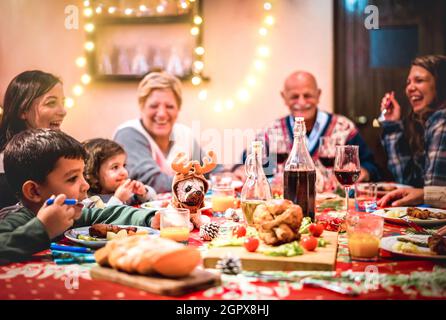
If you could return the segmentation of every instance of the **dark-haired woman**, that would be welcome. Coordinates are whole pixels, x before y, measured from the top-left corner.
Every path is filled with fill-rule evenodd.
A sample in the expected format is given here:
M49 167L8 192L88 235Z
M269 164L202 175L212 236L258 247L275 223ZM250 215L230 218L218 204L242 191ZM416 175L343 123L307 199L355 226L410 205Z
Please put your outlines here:
M4 97L2 118L0 124L0 208L15 204L18 201L8 185L4 174L3 165L3 151L13 136L22 131L32 128L49 128L59 130L62 123L66 115L66 111L64 105L64 94L61 80L54 75L40 71L36 70L24 72L15 77L8 86Z
M405 92L411 106L411 110L406 118L401 119L401 108L394 96L393 92L386 94L382 100L381 110L387 109L384 115L382 142L387 152L388 158L388 166L397 182L417 187L433 185L442 186L446 185L446 56L436 55L429 55L416 58L413 62L408 76Z

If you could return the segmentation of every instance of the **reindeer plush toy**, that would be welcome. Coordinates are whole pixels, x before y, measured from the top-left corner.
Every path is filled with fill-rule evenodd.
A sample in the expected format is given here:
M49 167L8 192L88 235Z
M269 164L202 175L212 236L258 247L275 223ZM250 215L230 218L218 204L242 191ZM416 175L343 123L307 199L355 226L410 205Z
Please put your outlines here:
M186 208L190 210L191 221L196 228L205 223L206 216L201 216L200 210L204 205L204 198L209 186L204 174L205 174L213 170L217 165L216 156L213 151L209 151L203 159L203 165L200 165L199 161L189 161L183 152L178 153L172 163L172 168L176 173L173 180L172 187L172 206L179 208Z

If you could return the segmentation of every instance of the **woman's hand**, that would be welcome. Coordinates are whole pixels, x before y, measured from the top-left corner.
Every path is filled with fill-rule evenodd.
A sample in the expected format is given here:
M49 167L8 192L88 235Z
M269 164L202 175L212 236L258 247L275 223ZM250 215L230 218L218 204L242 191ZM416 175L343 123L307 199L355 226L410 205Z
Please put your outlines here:
M386 195L377 202L378 206L383 207L390 205L394 207L412 205L418 205L424 202L424 189L408 188L406 189L398 189L391 192Z
M382 100L381 105L381 112L383 112L383 110L387 110L384 116L385 121L399 121L401 118L401 108L394 95L394 91L391 92L387 93L386 93Z
M128 179L126 181L117 188L114 194L114 196L124 203L133 195L134 186L136 182L136 181Z

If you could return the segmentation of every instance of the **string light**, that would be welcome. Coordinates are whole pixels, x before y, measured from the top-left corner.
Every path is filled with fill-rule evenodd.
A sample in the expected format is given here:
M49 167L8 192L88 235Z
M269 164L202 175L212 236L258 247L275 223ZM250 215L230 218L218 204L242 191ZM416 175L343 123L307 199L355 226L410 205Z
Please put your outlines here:
M200 85L202 81L201 77L196 75L197 76L192 77L192 80L191 81L194 86L196 86Z
M193 65L195 70L197 71L195 72L199 72L202 71L204 67L204 63L201 61L195 61Z
M195 53L200 56L204 55L205 51L206 50L202 47L200 46L195 48Z
M73 93L75 96L79 96L83 94L83 87L80 85L75 85L73 89Z
M109 7L108 10L109 15L110 14L114 14L116 12L117 8L115 7Z
M84 47L86 48L84 49L90 52L94 50L95 46L93 42L92 41L88 41L89 42L86 42Z
M198 25L202 24L203 20L200 16L195 16L194 19L194 24Z
M249 100L250 96L249 91L245 88L241 88L243 89L240 89L237 95L238 100L241 102L247 102Z
M74 105L75 104L73 99L69 97L67 97L64 102L65 107L68 108L72 108Z
M191 28L190 33L194 36L195 36L199 34L199 28L195 26Z
M85 66L86 64L86 58L84 57L78 57L75 62L77 66L81 68Z
M87 17L91 17L93 14L93 9L88 7L84 9L84 15Z
M265 18L264 22L266 22L264 23L270 26L272 26L275 22L275 20L273 16L269 15Z
M204 101L207 99L208 94L207 90L203 89L202 91L201 89L198 96L199 100Z
M161 4L156 7L156 12L159 13L163 13L165 9L164 5Z
M148 11L147 7L145 5L141 5L140 4L139 9L141 12L145 12Z
M125 15L131 15L133 13L133 9L129 8L126 8L124 11Z
M99 6L95 9L96 14L101 14L102 12L102 8L103 7Z
M268 2L265 2L264 4L264 8L267 12L268 11L272 9L272 4Z
M258 54L262 57L268 57L270 53L270 52L269 48L265 46L260 46L262 47L259 47L257 51L258 51Z
M258 59L254 61L254 68L258 71L262 71L265 67L265 63L261 60Z
M83 76L82 74L81 81L84 85L88 85L91 81L91 76L87 74L84 74Z
M246 82L248 86L253 87L256 85L257 81L255 77L251 75L249 77L248 75Z
M90 5L90 1L87 0L83 2L84 6L85 7L89 7Z
M268 32L267 28L263 27L262 26L259 30L259 34L262 36L266 36L268 33Z
M84 28L86 32L90 33L94 31L95 27L93 23L87 23Z

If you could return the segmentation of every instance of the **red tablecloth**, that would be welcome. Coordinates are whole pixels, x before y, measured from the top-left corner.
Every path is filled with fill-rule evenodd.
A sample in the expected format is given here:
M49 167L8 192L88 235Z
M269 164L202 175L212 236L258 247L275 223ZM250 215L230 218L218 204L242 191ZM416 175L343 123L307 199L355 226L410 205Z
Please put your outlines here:
M171 297L161 296L105 281L91 280L89 273L89 265L56 265L52 262L33 261L26 263L17 263L0 267L0 299L51 299L77 300L130 299L134 300L143 299L174 299ZM326 299L432 299L432 297L424 297L417 293L406 294L397 288L392 291L381 289L368 292L353 298L323 289L304 287L295 282L270 282L252 281L245 277L224 276L222 286L196 292L183 296L177 299L225 299L229 300L240 299L309 299L313 300ZM377 266L379 273L398 274L405 274L415 271L422 271L431 272L435 265L446 267L438 262L423 260L403 260L383 254L380 260L372 265ZM340 272L348 270L363 271L372 263L358 263L350 261L345 241L345 235L340 234L336 271ZM385 224L385 236L404 233L405 228L395 225ZM201 245L201 241L196 232L191 235L190 245ZM442 300L446 297L436 297Z

